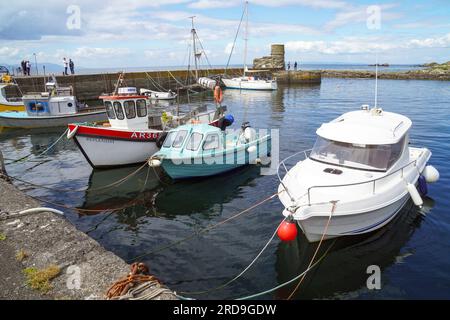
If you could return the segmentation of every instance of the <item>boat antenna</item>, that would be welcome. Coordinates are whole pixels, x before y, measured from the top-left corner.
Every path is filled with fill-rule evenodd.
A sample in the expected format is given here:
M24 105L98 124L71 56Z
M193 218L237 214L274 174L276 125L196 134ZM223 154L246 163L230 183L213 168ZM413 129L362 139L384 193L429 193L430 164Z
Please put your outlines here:
M375 91L374 108L377 108L377 104L378 88L378 54L376 54L375 72Z
M198 65L197 60L196 41L196 31L194 25L194 18L197 16L190 16L192 17L188 17L191 19L192 29L191 28L193 47L194 60L195 66L195 75L197 81L198 79Z

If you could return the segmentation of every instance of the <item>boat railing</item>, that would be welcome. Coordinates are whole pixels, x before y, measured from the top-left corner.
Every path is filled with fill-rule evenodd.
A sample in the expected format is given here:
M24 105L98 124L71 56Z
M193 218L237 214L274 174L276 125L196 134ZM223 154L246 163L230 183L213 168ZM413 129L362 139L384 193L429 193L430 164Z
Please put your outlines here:
M286 163L288 160L293 158L299 155L303 156L303 160L307 159L309 156L309 152L313 151L311 150L313 149L306 149L308 150L303 150L295 153L284 159L280 162L277 168L277 176L280 182L287 193L292 200L294 200L285 184L284 185L283 179L285 175L289 174L289 170L286 165ZM285 173L282 177L280 171L281 168L284 169Z
M309 187L306 194L308 198L308 206L311 206L311 191L315 189L326 188L336 188L349 187L361 185L368 185L372 184L372 194L376 194L376 185L378 181L386 179L396 174L400 173L400 178L403 178L405 169L411 166L417 167L417 159L416 159L397 169L381 177L365 181L353 183L333 185L321 185L313 186ZM307 153L311 151L311 149L308 150L300 151L286 158L280 162L277 172L278 178L280 182L292 200L294 200L288 189L285 185L280 174L280 168L283 167L287 175L289 171L285 164L287 160L297 155L302 154L305 159L309 157Z

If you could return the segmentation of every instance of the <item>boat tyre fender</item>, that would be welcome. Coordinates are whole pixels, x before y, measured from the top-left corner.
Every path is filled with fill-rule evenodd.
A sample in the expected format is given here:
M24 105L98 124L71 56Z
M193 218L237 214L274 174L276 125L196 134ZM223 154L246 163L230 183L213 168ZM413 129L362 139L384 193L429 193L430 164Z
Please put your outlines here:
M74 137L79 127L78 124L71 132L70 129L67 133L67 139L70 139Z
M156 145L160 150L168 133L166 132L162 132L159 136L156 141Z

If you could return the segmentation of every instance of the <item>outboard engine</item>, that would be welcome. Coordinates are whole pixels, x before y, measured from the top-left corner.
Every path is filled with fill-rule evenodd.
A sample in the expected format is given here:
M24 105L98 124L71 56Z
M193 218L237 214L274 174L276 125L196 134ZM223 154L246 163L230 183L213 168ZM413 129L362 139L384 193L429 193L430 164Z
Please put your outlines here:
M255 129L251 127L249 122L244 122L241 127L243 137L247 143L252 141L256 140L257 135Z

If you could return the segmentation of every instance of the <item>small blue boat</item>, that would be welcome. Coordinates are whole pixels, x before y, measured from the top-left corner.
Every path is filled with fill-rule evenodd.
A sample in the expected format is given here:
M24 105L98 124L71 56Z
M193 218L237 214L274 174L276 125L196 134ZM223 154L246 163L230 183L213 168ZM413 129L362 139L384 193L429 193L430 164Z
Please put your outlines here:
M240 131L231 133L225 131L220 128L204 124L192 124L184 125L170 131L165 139L162 147L149 161L149 165L154 167L161 166L166 173L173 179L180 179L211 176L219 174L250 164L257 163L259 159L270 155L270 135L259 136L255 129L251 128L248 122L243 124Z

